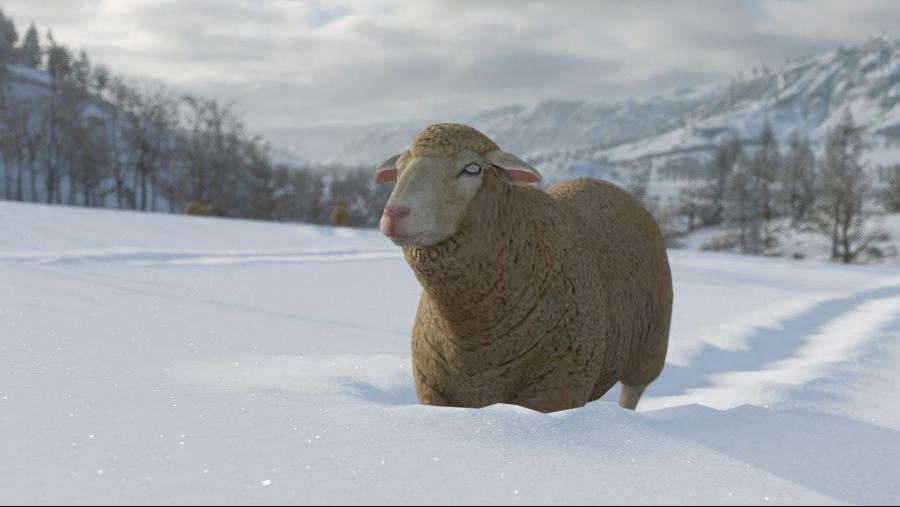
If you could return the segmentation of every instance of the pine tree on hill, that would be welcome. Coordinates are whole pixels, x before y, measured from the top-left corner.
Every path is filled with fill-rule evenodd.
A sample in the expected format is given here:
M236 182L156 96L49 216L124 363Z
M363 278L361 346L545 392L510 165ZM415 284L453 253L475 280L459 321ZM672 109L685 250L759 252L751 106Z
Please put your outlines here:
M5 64L15 62L16 45L18 42L18 35L13 21L4 15L2 9L0 9L0 64Z
M25 35L21 46L18 51L17 58L17 64L36 69L41 66L43 52L41 46L38 32L34 25L35 24L31 24Z

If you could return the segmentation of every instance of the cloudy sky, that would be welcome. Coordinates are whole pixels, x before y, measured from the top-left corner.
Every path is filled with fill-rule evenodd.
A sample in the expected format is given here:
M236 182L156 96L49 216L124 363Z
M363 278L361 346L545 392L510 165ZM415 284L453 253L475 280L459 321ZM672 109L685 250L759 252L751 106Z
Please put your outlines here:
M810 55L877 35L900 36L900 6L892 0L740 1L600 1L334 0L0 0L0 6L23 31L32 20L42 32L49 26L58 40L123 74L158 79L181 91L198 93L235 102L252 130L264 133L324 125L362 124L436 118L459 119L475 112L514 103L531 103L550 98L612 98L728 79L738 71L764 64L776 68L788 58Z

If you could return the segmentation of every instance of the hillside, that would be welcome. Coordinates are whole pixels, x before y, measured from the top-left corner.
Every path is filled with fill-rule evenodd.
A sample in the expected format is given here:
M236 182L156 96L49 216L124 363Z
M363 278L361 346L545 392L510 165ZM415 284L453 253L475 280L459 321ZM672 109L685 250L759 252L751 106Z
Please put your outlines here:
M584 408L548 415L501 404L479 410L424 407L416 403L410 371L409 336L420 288L398 250L374 231L0 202L0 277L10 289L0 292L0 486L4 503L251 504L373 503L636 504L889 504L900 498L896 472L900 465L900 277L895 270L681 251L670 251L676 300L668 364L635 414L616 408L613 392Z
M37 103L48 100L51 93L52 79L46 72L17 65L7 65L8 77L8 87L6 91L9 100L21 103L32 104L37 111ZM81 94L81 99L86 101L83 113L86 116L109 115L114 107L111 103L92 94Z
M570 157L602 147L614 146L650 137L680 126L685 116L702 102L708 92L681 90L671 94L611 103L587 100L549 100L530 107L512 106L479 113L469 118L454 119L473 125L493 138L506 150L523 154L531 159L548 160ZM337 152L336 159L348 163L362 163L389 147L394 150L405 149L413 135L423 127L420 123L405 125L384 125L362 129Z

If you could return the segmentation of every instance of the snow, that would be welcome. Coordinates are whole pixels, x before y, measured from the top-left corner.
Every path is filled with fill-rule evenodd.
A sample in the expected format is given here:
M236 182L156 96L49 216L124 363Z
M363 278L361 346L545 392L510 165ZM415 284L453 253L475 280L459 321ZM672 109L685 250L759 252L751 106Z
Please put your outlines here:
M772 234L777 244L770 249L769 255L790 259L811 260L821 263L828 262L831 257L831 240L807 223L800 228L791 227L788 219L780 218L772 221ZM900 266L900 213L888 213L871 218L865 230L878 233L877 238L869 245L881 251L881 257L860 255L859 262L892 266ZM716 225L697 229L679 238L677 243L690 250L703 250L717 243L721 244L722 239L734 236L734 231L723 225Z
M900 270L884 267L856 267L679 250L669 252L676 286L669 363L634 414L616 407L614 392L583 408L547 415L504 404L478 410L418 406L410 372L409 337L420 289L399 251L375 231L0 203L0 363L0 486L4 503L251 504L375 503L782 504L894 503L900 498L900 293Z
M51 85L52 80L46 72L24 66L16 65L7 65L7 69L20 79L25 81L29 81L46 87Z

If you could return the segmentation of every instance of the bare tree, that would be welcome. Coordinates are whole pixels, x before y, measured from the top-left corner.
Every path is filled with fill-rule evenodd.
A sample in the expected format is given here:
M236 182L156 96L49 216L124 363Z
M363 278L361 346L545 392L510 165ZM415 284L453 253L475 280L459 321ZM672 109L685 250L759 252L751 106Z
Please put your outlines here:
M241 163L244 165L243 176L240 186L242 197L241 215L249 218L270 220L275 217L276 199L274 189L274 170L268 156L268 146L259 139L255 138L241 143L242 149Z
M143 85L114 76L104 67L93 65L83 50L77 58L48 32L44 47L34 25L28 31L21 46L15 47L15 26L0 13L0 193L0 197L15 199L125 208L155 210L161 196L171 211L181 211L189 200L201 202L215 215L322 222L322 200L329 181L320 173L297 171L274 164L267 145L246 133L242 122L231 106L200 97L186 97L182 103L172 99L164 88ZM367 224L376 223L388 189L372 184L368 169L348 175L341 180L358 220ZM5 100L6 85L12 80L5 64L13 62L48 73L50 90L40 89L33 99Z
M884 206L888 211L893 213L900 212L900 163L885 169L884 180L884 184L881 192L881 196Z
M308 168L301 168L295 169L280 165L276 170L273 176L276 213L276 217L282 220L296 220L311 223L324 223L325 216L322 202L326 186L322 173Z
M735 230L739 246L742 253L758 254L763 253L763 212L760 205L762 201L759 194L761 188L756 183L750 161L742 156L737 161L734 173L730 177L726 193L724 213L725 223Z
M134 208L134 192L127 186L127 173L132 159L124 134L134 101L132 87L121 78L115 77L110 80L109 87L112 104L108 117L107 128L107 146L109 153L109 160L117 204L118 208Z
M687 221L687 232L690 232L697 228L702 222L703 217L712 213L712 208L711 199L707 189L696 175L691 175L688 179L688 183L679 192L676 207L676 213Z
M779 170L780 158L777 141L772 130L770 123L766 121L760 134L758 144L758 149L751 160L750 165L752 178L751 185L755 186L754 193L759 202L757 208L760 214L763 249L766 250L771 247L774 240L772 228L772 222L776 215L775 194L775 182Z
M871 202L872 183L862 163L862 158L865 148L859 129L855 126L851 115L848 111L829 134L826 145L822 175L821 199L819 209L819 230L830 238L832 259L850 263L875 240L878 233L870 225L871 219L878 214Z
M221 104L216 101L186 95L183 101L185 108L183 116L186 128L179 152L180 165L176 179L183 181L182 190L177 197L208 204L211 214L223 216L246 216L250 213L256 216L267 206L271 206L274 189L272 182L273 173L267 149L256 139L249 138L244 131L243 125L230 106ZM248 199L247 190L252 189L259 193L252 199ZM269 202L266 206L258 206L262 202ZM262 214L273 214L271 209Z
M713 225L721 223L724 219L725 199L728 188L729 179L734 171L736 163L743 153L743 149L739 140L736 136L732 137L718 146L714 155L708 164L709 180L702 192L710 203L708 217L704 221L705 225Z
M652 173L652 167L650 163L646 161L638 161L622 169L626 174L624 184L624 189L628 191L634 197L646 206L646 200L648 196L649 185Z
M338 205L346 205L350 213L352 226L373 227L378 224L383 213L383 209L391 190L388 186L376 184L371 177L371 170L360 168L349 170L332 170L327 192L330 197L327 207L329 212Z
M789 151L779 172L780 188L778 194L778 200L781 206L791 219L791 224L796 227L800 222L807 218L815 203L816 197L816 159L808 141L795 136L791 139Z
M91 115L85 117L78 124L72 135L72 149L71 153L72 179L69 183L74 192L80 194L81 204L90 207L103 205L105 193L101 187L102 181L109 175L109 150L106 144L108 140L106 133L105 120L101 116Z
M13 199L19 201L25 200L25 177L27 172L31 177L33 186L36 168L36 161L39 153L40 137L36 130L37 117L34 113L36 106L35 101L7 101L0 119L0 148L6 173L6 199Z
M155 210L158 178L160 173L170 164L174 148L173 136L177 122L177 109L173 100L161 86L147 86L143 90L135 89L128 96L130 101L124 135L128 150L134 163L133 176L134 208L142 211Z
M10 193L6 198L20 201L29 200L35 202L39 199L38 188L38 176L40 161L45 147L42 112L42 101L38 98L5 102L4 115L0 115L0 151L3 155L7 169L13 180ZM26 174L28 178L27 193L26 195Z

